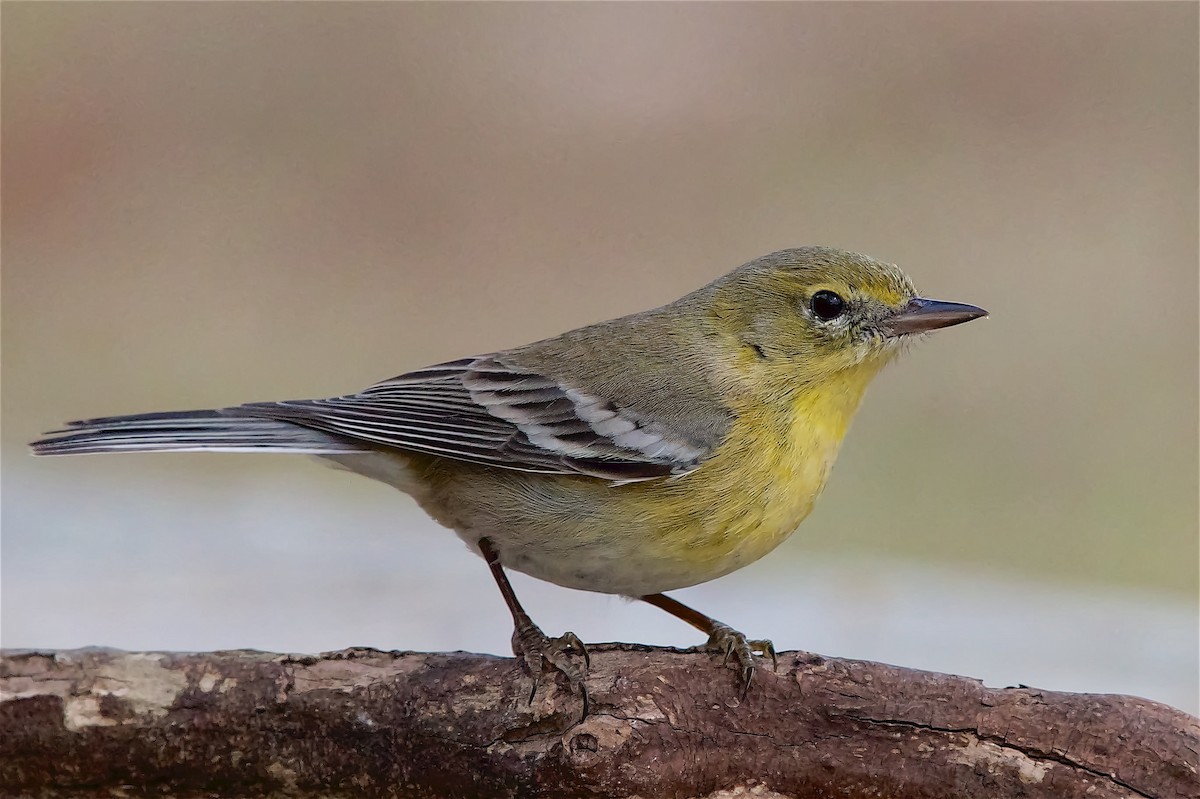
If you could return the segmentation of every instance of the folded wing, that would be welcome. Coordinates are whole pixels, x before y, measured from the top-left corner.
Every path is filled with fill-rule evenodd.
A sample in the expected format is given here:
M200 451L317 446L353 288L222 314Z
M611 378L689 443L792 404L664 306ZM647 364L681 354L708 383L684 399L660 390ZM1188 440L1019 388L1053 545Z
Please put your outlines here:
M240 406L233 411L292 423L370 443L486 465L538 473L588 475L618 481L633 481L686 473L699 465L708 453L702 446L666 433L626 409L505 361L501 355L492 355L449 362L392 378L355 394L327 399L258 403Z
M611 402L509 362L500 354L443 363L386 380L355 394L324 399L255 403L215 410L111 417L73 422L67 428L33 444L34 453L45 455L127 451L278 451L339 454L394 448L467 462L534 473L583 475L621 482L636 481L684 474L698 467L710 453L709 447Z

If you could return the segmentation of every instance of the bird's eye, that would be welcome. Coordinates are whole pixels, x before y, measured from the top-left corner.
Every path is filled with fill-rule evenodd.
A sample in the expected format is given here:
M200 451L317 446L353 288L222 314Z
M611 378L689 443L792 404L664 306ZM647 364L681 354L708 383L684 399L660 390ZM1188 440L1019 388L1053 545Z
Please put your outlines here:
M810 303L813 314L822 321L832 321L846 312L846 302L842 297L832 291L822 290L815 293L812 297Z

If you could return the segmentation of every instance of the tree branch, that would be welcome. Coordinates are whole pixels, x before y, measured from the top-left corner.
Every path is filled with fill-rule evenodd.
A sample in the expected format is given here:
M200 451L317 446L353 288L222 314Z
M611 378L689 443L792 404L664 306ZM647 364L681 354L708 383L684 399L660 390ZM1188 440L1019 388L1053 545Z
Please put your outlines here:
M512 659L469 654L386 653L362 648L310 657L246 651L188 654L89 650L5 653L0 671L0 796L171 796L556 797L981 797L1199 797L1200 724L1195 718L1164 705L1132 697L1057 693L1027 688L992 689L965 678L795 652L781 653L777 673L761 666L745 700L739 701L733 673L704 654L616 644L594 645L588 685L593 711L580 723L581 700L547 678L529 703L531 682Z

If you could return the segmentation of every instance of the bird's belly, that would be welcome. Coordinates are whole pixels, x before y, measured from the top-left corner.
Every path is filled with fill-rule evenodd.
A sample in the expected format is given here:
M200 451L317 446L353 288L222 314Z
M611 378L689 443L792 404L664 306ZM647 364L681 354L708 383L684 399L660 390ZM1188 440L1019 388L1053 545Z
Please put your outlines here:
M504 487L521 486L510 493L497 486L472 495L493 498L486 506L475 505L465 491L457 491L457 512L427 508L472 546L484 535L494 542L506 567L570 588L633 596L679 589L720 577L758 560L785 540L808 514L824 480L825 468L786 474L722 470L707 476L703 468L682 478L616 487L586 478L533 478L521 484L505 476Z
M492 540L504 566L562 586L605 593L636 596L677 589L712 580L756 561L784 541L809 513L826 480L840 436L813 436L813 425L805 425L806 437L792 436L790 446L767 449L724 450L700 468L684 476L615 486L589 477L538 475L459 463L449 466L437 459L384 454L335 458L344 466L397 487L413 496L427 513L476 549L480 537Z
M561 539L555 538L555 546L546 546L544 541L531 541L526 528L490 534L500 550L504 565L537 578L570 588L630 596L640 596L683 588L715 579L752 563L771 551L794 531L799 521L787 529L768 529L761 526L726 537L719 544L688 526L677 528L644 528L620 534L581 535L574 529L569 546L561 546ZM469 542L479 537L460 530L460 535Z

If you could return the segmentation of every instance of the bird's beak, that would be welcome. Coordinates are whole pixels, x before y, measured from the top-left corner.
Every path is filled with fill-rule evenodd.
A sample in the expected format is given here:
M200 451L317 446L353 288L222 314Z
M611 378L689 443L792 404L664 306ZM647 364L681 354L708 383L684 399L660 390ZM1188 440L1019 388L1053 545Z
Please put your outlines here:
M972 305L919 298L913 299L893 316L883 321L881 327L886 334L894 336L909 334L922 333L959 324L988 315L987 311Z

